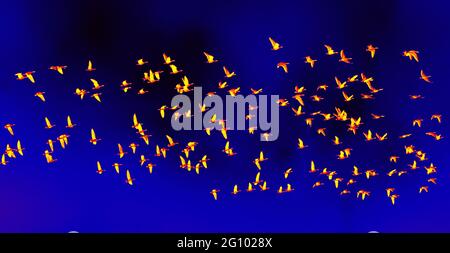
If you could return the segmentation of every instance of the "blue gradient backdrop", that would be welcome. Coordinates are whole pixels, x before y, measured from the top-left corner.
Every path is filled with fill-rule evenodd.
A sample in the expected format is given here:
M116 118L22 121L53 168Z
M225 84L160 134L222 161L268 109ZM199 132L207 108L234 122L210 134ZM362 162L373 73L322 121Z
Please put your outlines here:
M202 54L204 50L212 53L239 75L232 83L246 92L249 87L263 87L266 93L290 97L295 84L303 84L311 91L321 82L332 84L335 75L342 78L363 71L375 77L375 86L385 88L374 102L355 102L353 107L340 105L356 115L375 113L387 114L384 121L371 123L372 130L387 131L394 136L411 130L410 121L417 117L428 118L431 113L440 112L445 116L442 125L425 121L425 129L448 134L448 87L450 21L446 10L450 7L445 1L269 1L210 1L206 3L181 1L17 1L1 2L0 125L15 123L16 136L11 138L5 129L0 132L0 145L13 144L19 137L26 149L24 157L16 159L0 169L0 232L148 232L367 232L374 229L383 232L450 232L449 171L448 139L437 143L419 134L412 142L425 150L438 168L438 185L431 187L429 195L416 192L426 178L423 171L396 179L376 178L364 186L374 194L363 203L353 196L341 198L331 184L313 191L310 186L317 180L306 173L310 161L314 159L319 167L328 167L347 177L354 163L366 168L375 168L384 173L390 169L386 161L390 154L403 152L405 142L367 143L344 138L354 149L351 161L336 161L337 148L304 126L303 119L293 118L290 109L282 107L280 139L273 143L260 143L257 135L250 136L245 133L230 133L231 144L239 155L227 159L221 151L225 142L218 133L206 138L204 133L173 132L169 119L161 120L156 109L163 104L169 104L177 78L173 77L152 88L147 96L124 94L117 88L122 79L137 82L141 73L133 63L142 56L161 69L162 53L167 51L187 73L190 79L206 91L214 89L223 75L219 65L206 65ZM139 142L131 126L131 116L135 111L151 135L151 146L140 149L157 164L153 175L137 165L138 157L128 155L123 162L137 180L134 187L126 186L123 175L117 176L110 165L118 160L116 146L119 142L126 146L132 141ZM178 169L178 152L171 151L167 160L152 157L153 145L166 143L166 132L182 143L196 139L200 144L194 159L207 152L211 158L209 169L198 176ZM251 161L263 149L271 160L264 163L263 176L274 191L232 196L228 194L235 183L245 187L257 171ZM68 149L55 151L56 163L48 166L42 156L46 140L64 132L71 134ZM88 88L91 75L106 84L101 105L88 97L82 102L73 93L76 87ZM324 43L345 49L356 63L349 67L324 57ZM14 72L36 70L36 86L14 80ZM405 48L420 50L421 62L416 65L400 55ZM384 194L385 186L394 186L401 196L394 207ZM370 42L381 48L374 61L369 61L364 48ZM296 189L292 194L277 195L274 189L290 181ZM432 75L434 82L430 87L417 79L420 67ZM268 36L276 38L286 47L275 54L269 49ZM274 66L281 60L291 62L289 75L283 75ZM94 147L88 141L91 126L104 141ZM302 62L307 54L320 59L313 71ZM64 77L47 69L49 65L69 65ZM63 127L68 113L79 126L69 132ZM297 136L303 138L310 148L301 152L294 147ZM427 100L411 103L406 95L421 92ZM346 129L319 123L330 128L330 135L345 135ZM48 103L41 103L32 95L39 90L45 91ZM97 72L90 74L84 71L88 59L93 59ZM43 119L47 115L58 127L45 131ZM292 166L295 170L289 181L282 179L282 171ZM209 193L212 188L221 188L220 201L214 201ZM100 175L95 173L97 160L101 161L107 173ZM331 111L335 104L331 96L323 105Z

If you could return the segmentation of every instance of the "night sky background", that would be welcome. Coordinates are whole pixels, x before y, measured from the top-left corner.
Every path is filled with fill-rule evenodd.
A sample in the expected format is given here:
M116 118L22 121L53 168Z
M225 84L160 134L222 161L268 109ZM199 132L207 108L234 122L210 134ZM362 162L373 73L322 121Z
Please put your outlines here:
M442 1L266 1L98 1L18 1L0 3L0 59L0 126L14 122L16 136L10 136L4 128L0 132L0 146L14 145L19 138L25 147L25 155L0 168L0 232L145 232L367 232L373 230L384 232L450 232L449 171L448 138L437 142L422 133L432 130L448 136L449 88L448 84L450 33L449 4ZM243 93L248 95L250 87L264 89L264 94L276 94L291 100L294 85L304 85L311 96L319 83L328 83L330 91L318 106L307 99L306 112L317 110L332 112L336 106L346 109L350 115L362 115L364 124L356 138L349 134L342 123L315 121L312 129L305 126L304 117L294 117L290 108L281 108L280 137L276 142L262 143L257 134L249 135L245 132L229 132L230 144L239 155L230 158L221 152L225 142L218 131L209 137L203 132L176 132L171 129L169 116L162 120L156 108L169 103L176 93L173 88L182 76L167 75L168 67L161 64L163 52L172 56L191 81L203 88L204 92L216 90L218 81L223 80L222 65L237 72L237 77L229 81L231 87L240 86ZM374 101L355 101L345 105L334 83L334 75L342 80L361 71L375 78L374 86L384 88ZM341 196L330 181L307 173L311 159L319 168L328 167L347 179L354 164L366 169L377 169L382 175L368 181L362 178L349 196ZM402 158L396 168L404 170L413 159L403 156L405 144L413 144L427 152L428 160L420 164L420 169L405 176L388 178L385 173L395 167L387 161L390 155L401 154ZM136 59L144 57L153 69L165 69L162 82L149 88L150 92L139 97L136 88L125 94L118 87L124 79L143 87L140 74L149 68L136 66ZM179 151L189 140L201 143L191 157L198 161L204 153L211 158L208 168L199 175L179 169ZM270 191L230 195L233 185L238 184L243 190L258 172L252 161L262 149L270 159L263 163L262 178L267 180ZM152 175L138 164L139 157L128 154L120 162L117 154L117 142L126 147L132 142L139 142L138 154L144 154L157 164ZM69 146L64 150L57 146L54 155L58 162L48 165L42 155L47 139L69 133ZM105 84L100 104L88 96L82 102L74 93L76 87L89 89L92 76ZM419 194L418 190L428 178L423 167L432 162L438 167L438 184L430 186L429 194ZM169 151L168 159L153 157L154 145L166 145L165 133L173 136L180 146ZM350 65L338 63L338 58L326 56L323 44L330 44L336 49L344 49L355 63ZM131 127L134 112L151 135L150 146L145 146ZM342 147L332 146L330 138L337 134L353 151L351 159L340 161L335 157ZM361 134L369 128L374 132L389 132L389 141L365 143ZM119 161L136 179L134 187L126 186L123 172L118 176L110 165ZM14 73L35 70L36 84L15 80ZM402 50L420 50L420 63L413 62L402 56ZM400 197L393 207L384 190L389 186L395 187ZM294 192L278 196L275 189L287 183L294 185ZM369 189L373 194L363 202L355 197L357 189ZM89 128L94 128L101 141L96 147L89 143ZM203 50L213 54L220 62L216 64L204 64ZM420 68L432 76L433 84L427 84L418 79ZM370 43L380 48L372 61L364 49ZM52 65L68 65L63 77L47 68ZM270 50L269 35L285 47L276 52ZM289 61L289 73L285 74L275 67L278 61ZM319 59L314 70L303 62L306 55ZM317 127L328 127L328 138L320 137L314 132ZM432 113L443 113L442 125L428 119ZM411 123L414 118L424 118L423 128L412 128ZM35 91L45 91L48 102L42 103L34 95ZM78 126L69 130L64 128L67 114ZM300 136L309 147L303 151L296 148L296 141ZM85 71L87 60L93 60L96 71L91 73ZM49 130L44 129L45 115L57 126ZM406 132L415 134L410 140L399 140L395 137ZM209 193L212 188L220 189L219 201L215 201ZM377 122L370 119L370 113L383 114L387 117ZM96 174L96 161L100 161L106 171L103 175ZM311 189L312 184L320 179L327 184L323 188ZM283 177L283 171L291 166L294 171L287 181ZM426 97L420 101L411 101L407 95L420 94ZM354 95L365 88L360 84L351 84Z

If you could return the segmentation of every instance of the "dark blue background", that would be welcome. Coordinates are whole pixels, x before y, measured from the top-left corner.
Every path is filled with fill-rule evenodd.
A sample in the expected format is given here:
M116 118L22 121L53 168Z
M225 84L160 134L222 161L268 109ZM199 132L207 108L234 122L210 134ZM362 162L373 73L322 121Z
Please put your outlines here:
M15 123L16 136L11 138L5 129L0 134L1 145L12 144L19 138L25 147L26 156L12 161L0 170L0 232L66 232L72 230L83 232L366 232L374 229L383 232L450 232L447 138L438 143L422 135L426 129L446 134L448 110L448 71L450 24L447 11L449 5L443 1L272 1L268 2L222 1L191 2L175 1L12 1L0 3L1 59L0 125ZM149 59L152 68L161 69L163 51L172 56L193 82L208 91L216 89L217 82L222 79L221 63L239 74L231 83L247 93L249 87L262 87L266 93L290 97L295 84L304 84L310 92L320 83L325 82L332 86L335 75L342 79L363 71L375 77L375 86L385 88L374 102L356 102L351 106L339 104L354 115L366 115L364 127L369 127L369 112L386 114L386 120L370 123L372 131L389 131L390 142L367 144L346 134L345 128L314 122L329 128L329 135L340 135L354 150L350 161L335 160L338 149L306 127L302 118L294 118L289 108L282 108L280 139L273 143L259 143L257 135L230 132L230 140L238 156L229 159L220 151L225 143L218 132L207 138L204 133L173 132L169 119L161 120L156 109L163 104L169 104L179 77L162 76L167 80L152 88L148 95L123 94L117 87L123 79L139 83L140 71L134 64L137 58ZM348 177L353 164L387 173L392 165L386 162L389 155L402 153L404 144L412 143L426 151L432 161L438 166L438 185L430 187L430 193L419 195L418 189L426 179L423 169L405 177L387 178L383 175L360 186L371 191L373 195L363 202L352 196L341 197L329 182L323 189L310 190L316 179L306 172L313 158L320 168L327 167L338 171L341 176ZM191 154L196 160L206 153L211 157L210 168L199 176L178 169L178 152L171 150L167 161L153 157L154 144L164 145L167 132L183 145L190 140L200 141L199 150ZM129 155L122 161L136 179L134 188L125 185L123 174L117 176L110 165L118 161L116 143L127 146L132 140L141 144L140 150L157 165L152 175L137 165L138 157ZM242 188L253 179L256 169L251 162L261 150L271 159L263 164L263 176L273 191L230 196L232 185L239 184ZM73 93L76 87L90 88L89 77L94 77L106 84L102 105L88 98L81 102ZM45 141L64 132L70 133L69 146L63 151L57 147L55 164L47 165L41 154L46 148ZM152 136L150 147L144 147L131 128L131 116L135 111ZM353 65L340 64L324 55L323 44L331 44L337 49L343 48L354 61ZM36 69L36 86L14 80L14 73ZM419 49L421 60L417 65L400 55L405 49ZM394 186L400 197L394 207L386 197L384 188ZM292 194L276 195L275 188L290 181L296 189ZM213 54L222 62L216 65L204 65L203 50ZM375 59L370 61L364 49L369 42L380 48ZM89 144L89 130L92 126L103 141L96 147ZM290 74L285 76L274 67L278 61L290 61ZM428 86L417 78L422 68L433 76L434 83ZM286 47L278 52L272 52L267 39L270 35ZM302 62L307 54L320 59L313 71ZM69 65L65 76L46 70L51 65ZM413 132L418 136L409 142L399 141L394 137L405 132ZM69 132L63 127L68 113L79 126ZM295 150L296 137L302 137L311 148L301 151ZM445 115L441 125L429 121L429 116L437 111ZM424 128L411 130L411 120L425 117ZM329 94L321 110L333 110L336 100ZM46 92L48 103L40 103L33 95L38 90ZM84 71L88 58L93 60L97 71L89 74ZM427 100L410 102L408 94L422 93ZM48 116L58 127L44 130L44 116ZM287 182L282 177L282 171L293 166L294 172ZM106 173L100 176L95 173L97 160L101 161ZM222 189L216 203L209 193L212 188ZM403 160L400 166L405 167L410 160ZM331 91L337 99L339 93Z

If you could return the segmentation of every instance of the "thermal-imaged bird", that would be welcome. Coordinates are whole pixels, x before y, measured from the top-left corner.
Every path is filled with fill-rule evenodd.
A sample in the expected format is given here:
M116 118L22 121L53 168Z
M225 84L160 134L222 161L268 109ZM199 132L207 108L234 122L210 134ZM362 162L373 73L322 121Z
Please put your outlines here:
M132 186L134 181L134 179L132 178L129 170L126 170L126 178L125 182L129 185Z
M273 51L276 51L284 47L282 46L277 42L270 37L269 36L269 41L271 45Z
M99 161L97 161L97 171L96 172L100 175L104 173L106 171L103 170L101 165Z
M87 65L86 71L91 72L96 70L97 69L93 68L93 64L91 60L88 61L88 67Z
M366 49L366 51L370 53L372 59L373 58L375 57L376 50L378 50L378 47L376 47L371 44L369 44Z
M410 50L408 51L403 51L402 55L409 58L410 60L414 60L413 59L417 62L419 62L419 56L418 58L419 51L414 50Z
M96 134L93 128L91 130L91 136L90 143L93 143L91 144L95 145L102 139L97 138L96 135Z
M326 51L326 55L331 55L338 54L338 52L334 51L332 47L328 45L324 45L324 48L325 46L327 53Z
M223 65L223 70L225 74L226 79L227 78L230 78L234 76L236 76L235 72L231 72L224 66Z
M277 64L277 68L282 68L285 73L288 73L288 64L290 63L286 62L280 62L278 63Z
M212 189L210 193L213 197L215 201L216 200L217 202L218 198L218 193L221 191L217 189L213 189L213 191Z
M54 126L46 116L45 119L45 127L46 129L50 129L54 127L55 127L55 124Z
M45 93L46 92L36 92L34 96L39 98L42 102L46 102Z
M70 128L68 129L73 128L77 125L75 124L73 124L70 116L67 116L67 123L66 128Z
M311 68L313 68L315 64L316 61L317 63L317 60L313 59L309 56L306 56L305 59L305 63L309 64Z
M213 55L206 53L208 52L203 52L204 56L205 54L206 59L206 63L211 64L219 61L215 59Z
M12 124L8 123L9 124L5 124L4 127L10 134L12 136L14 136L14 132L13 128L15 125L16 124Z
M348 64L352 64L351 63L352 58L348 58L345 54L344 50L341 50L340 53L340 57L339 62L343 62Z
M420 73L420 79L423 80L428 83L432 83L430 78L432 77L430 76L425 74L423 70L421 70Z

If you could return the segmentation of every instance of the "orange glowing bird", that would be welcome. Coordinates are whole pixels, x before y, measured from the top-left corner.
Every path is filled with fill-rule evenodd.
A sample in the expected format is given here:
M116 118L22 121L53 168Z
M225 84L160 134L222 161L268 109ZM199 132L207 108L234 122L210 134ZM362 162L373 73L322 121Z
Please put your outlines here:
M50 139L47 141L47 143L49 147L51 152L55 151L54 150L54 144L53 146L54 141Z
M242 192L238 189L238 185L234 185L233 190L231 193L231 194L235 195L239 193L240 192Z
M297 145L298 149L303 149L309 146L307 145L305 145L302 139L298 138L298 142Z
M371 113L372 118L376 120L379 119L386 117L383 115L378 115L373 113Z
M251 192L255 190L254 189L252 183L248 183L248 186L246 190L247 192Z
M400 139L404 139L409 137L413 134L406 134L399 136Z
M89 59L88 64L86 71L91 72L91 71L95 71L97 69L93 68L93 64L92 61L91 62Z
M426 181L434 184L437 184L437 179L435 178L431 178Z
M354 164L353 169L352 176L358 176L362 174L363 173L359 172L359 168L355 165Z
M320 135L326 136L325 130L327 129L325 128L319 128L318 130L317 128L317 133Z
M93 128L91 130L91 136L90 143L93 143L91 144L95 145L102 139L97 138L96 135L96 134Z
M422 99L425 97L423 96L419 94L420 95L409 95L410 99L413 100L417 100Z
M120 172L120 166L122 166L122 164L116 163L115 163L111 166L113 166L117 174L121 173Z
M101 102L101 97L100 97L102 93L95 93L90 96L93 97L96 101Z
M309 173L315 173L317 171L315 165L314 161L311 161L310 170L309 168Z
M287 179L289 175L293 172L293 169L292 168L288 168L283 174L285 179Z
M75 94L81 97L79 98L82 100L87 93L89 93L89 92L83 89L76 88L78 89L75 90Z
M347 186L353 184L355 184L357 181L353 179L349 179L347 183Z
M378 135L380 134L376 133L376 137L378 140L379 141L383 141L387 139L387 137L388 133L382 134L384 135Z
M280 62L278 63L277 64L277 68L282 68L285 73L288 73L288 64L290 63L286 62Z
M175 75L173 74L177 74L182 72L184 71L180 69L180 70L178 69L176 65L172 64L170 64L169 67L171 70L170 74Z
M56 125L52 125L50 121L46 116L45 118L45 122L46 126L45 127L46 129L50 129L54 127Z
M77 125L75 124L73 124L70 116L67 116L67 123L66 128L73 128Z
M126 151L125 153L122 146L119 142L118 147L119 153L118 151L119 158L123 158L126 153Z
M313 188L320 187L318 186L323 186L323 183L319 181L318 181L314 183L312 187Z
M280 98L282 99L278 99L277 102L278 105L283 107L289 105L289 101L286 99Z
M320 85L319 85L316 90L318 91L321 90L326 91L328 87L328 85L324 84Z
M126 178L125 182L129 185L132 186L134 181L134 178L131 177L129 170L127 170L126 173Z
M60 74L62 75L64 74L63 70L67 68L67 66L50 66L49 69L52 70L56 71Z
M4 127L10 134L10 135L14 136L13 126L15 126L15 124L9 124L9 123L4 126Z
M332 181L334 181L335 187L336 189L339 188L339 184L342 180L343 182L343 178L336 178Z
M16 76L16 80L23 80L27 78L23 73L16 73L15 76Z
M39 98L42 102L45 102L46 100L45 95L44 97L45 92L36 92L34 96Z
M363 190L359 190L357 193L357 197L358 199L361 195L361 199L364 200L365 200L366 196L370 196L370 192Z
M431 78L430 80L431 76L425 74L423 70L421 70L420 73L420 79L423 80L428 83L432 83Z
M208 52L203 52L204 56L205 54L206 59L206 63L211 64L216 62L219 60L214 59L214 56L210 54L206 53Z
M6 166L8 162L9 161L6 161L5 153L4 155L3 153L1 159L0 163L1 165Z
M317 95L312 95L311 97L312 101L317 102L319 102L324 99L324 98Z
M332 49L334 48L332 48L332 47L328 45L324 45L324 48L325 46L327 53L326 51L326 55L333 55L338 53Z
M431 116L431 120L435 119L439 122L437 123L441 123L441 121L442 115L438 114L434 114Z
M168 141L168 143L167 147L172 147L178 144L177 142L174 142L172 138L168 135L166 135L166 137Z
M97 169L96 173L98 173L100 175L104 173L106 171L103 170L101 165L99 161L97 161Z
M365 100L370 100L374 99L374 96L371 94L365 94L361 93L361 98Z
M349 96L343 91L342 90L342 94L344 98L345 103L346 102L350 102L349 101L353 100L354 96L355 95L351 95Z
M302 106L300 106L302 105L298 106L298 109L292 108L291 108L294 113L295 116L300 116L306 113L302 112Z
M11 148L9 144L6 145L5 154L10 158L16 158L14 151L15 151L15 150Z
M438 141L444 138L441 134L437 134L436 132L426 132L425 134L432 137L436 140Z
M224 149L223 152L229 156L233 156L237 154L235 152L234 154L233 148L230 148L230 146L229 141L227 141Z
M16 150L22 157L24 155L23 152L25 149L23 148L21 143L19 139L18 141L17 139Z
M135 143L131 143L129 146L129 147L132 151L133 154L137 153L136 152L136 150L139 145Z
M54 159L50 152L47 150L44 151L44 156L46 159L47 163L53 163L57 161L57 159Z
M398 172L396 171L398 170L394 169L390 171L386 174L390 177L391 177L396 173Z
M429 166L429 167L424 166L426 167L424 167L426 171L427 175L429 175L437 172L437 167L433 165L433 164L432 162Z
M310 56L306 56L305 59L305 63L310 64L310 67L313 68L315 63L317 60L312 59Z
M364 138L365 136L366 141L370 141L374 139L372 135L372 134L371 130L368 130L367 133L364 133L363 131Z
M235 96L239 93L240 89L240 87L238 87L236 88L230 89L228 92L230 95L234 97Z
M340 57L339 62L343 62L349 64L351 63L352 58L349 58L345 55L344 50L341 50L340 53Z
M256 89L250 88L251 91L253 95L256 95L262 92L264 90L262 88L258 89Z
M61 147L64 149L67 144L68 146L68 139L69 135L63 134L59 136L58 135L57 139L60 143Z
M153 168L156 167L156 164L148 163L146 166L147 169L149 169L149 173L152 174L153 172Z
M399 158L398 156L390 156L389 161L395 163L396 163Z
M403 51L403 54L402 55L409 58L410 60L414 60L413 59L417 62L419 62L419 56L418 58L419 51L414 50L411 50L407 51Z
M306 125L310 126L311 128L312 126L312 124L313 118L306 118L305 121Z
M340 195L344 195L352 193L348 190L346 189L342 191L341 190Z
M348 82L342 82L336 77L335 76L335 81L337 85L338 88L341 89L345 88L347 83Z
M415 119L414 121L413 119L412 125L415 126L421 127L422 125L423 119Z
M386 188L386 191L387 197L390 197L392 192L395 191L395 188Z
M271 46L273 51L276 51L284 47L282 46L271 38L270 36L269 38L269 42L270 40Z
M419 189L419 193L425 192L429 193L428 192L429 187L427 186L421 186Z
M136 63L137 66L141 66L146 64L149 62L147 61L146 61L142 58L141 58L137 60Z
M234 76L236 76L235 72L231 72L224 66L223 65L223 70L225 74L226 79L227 78L230 78Z
M347 82L351 83L354 82L358 81L358 75L354 75L352 76L347 78Z
M369 44L366 49L367 52L370 52L371 58L374 58L376 51L377 49L378 51L378 47L372 46L374 45Z
M395 200L400 196L398 194L394 194L389 197L390 198L393 205L395 204Z
M174 62L176 61L174 60L169 56L167 56L164 52L163 55L164 64L168 65Z
M374 170L366 170L365 173L367 179L370 179L370 177L376 176L378 175L376 171Z
M264 181L262 185L259 185L259 186L261 190L261 191L265 191L269 190L269 187L267 187L267 181Z
M334 145L339 145L343 143L340 141L338 136L335 136L333 141L332 141Z

